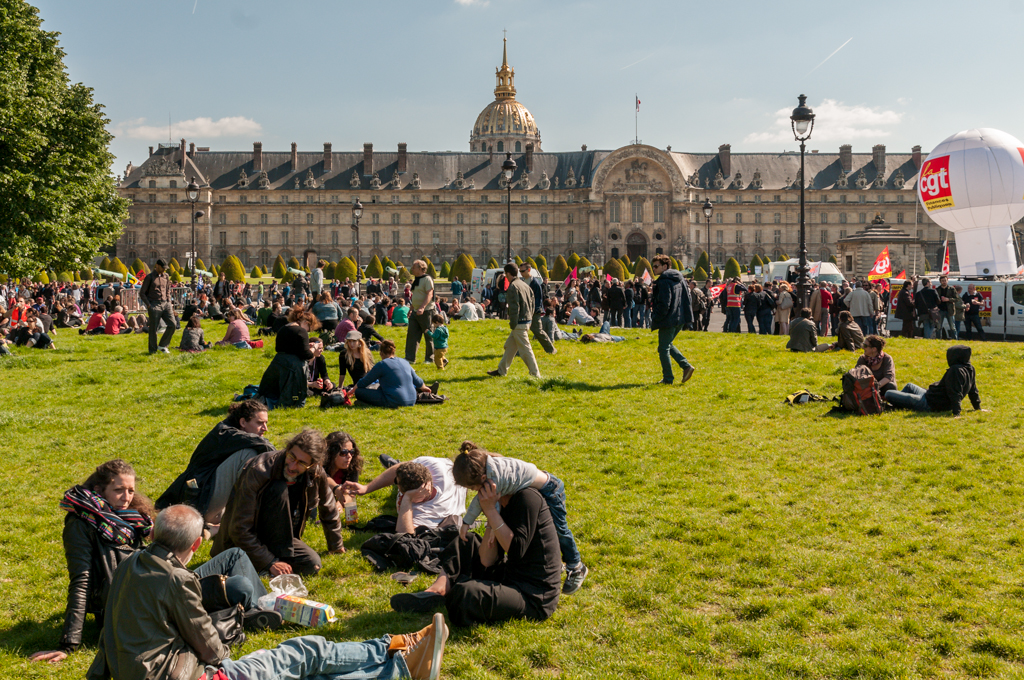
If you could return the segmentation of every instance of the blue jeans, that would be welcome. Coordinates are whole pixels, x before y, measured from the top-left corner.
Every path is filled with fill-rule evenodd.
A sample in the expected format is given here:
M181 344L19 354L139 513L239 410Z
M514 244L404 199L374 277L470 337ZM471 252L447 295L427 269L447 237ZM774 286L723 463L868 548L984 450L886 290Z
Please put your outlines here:
M672 344L679 332L683 330L683 326L672 326L658 329L658 350L663 372L663 382L672 382L674 379L670 358L675 360L684 371L690 368L691 364L687 361L683 354Z
M629 328L633 328L633 312L632 314L633 306L629 304L623 312L623 323L624 327Z
M726 320L724 332L733 332L737 333L740 332L740 309L737 307L726 307Z
M923 323L923 332L922 334L925 339L930 339L933 337L934 327L929 314L925 313L921 318Z
M288 640L271 650L259 650L236 660L227 659L221 662L221 670L232 680L331 680L379 678L383 679L406 678L411 677L402 654L387 655L390 636L364 642L331 642L320 636L299 636Z
M252 609L259 598L268 593L254 567L245 552L239 548L230 548L210 559L192 571L200 578L216 574L225 575L227 579L225 584L227 592L228 601L232 604L241 604L245 610Z
M949 333L952 337L953 340L958 340L958 325L955 320L955 314L952 314L947 311L940 311L939 331L940 337L943 327L948 327Z
M982 327L980 319L980 315L965 315L964 324L965 324L966 338L968 341L972 340L972 325L977 329L981 340L985 340L985 333Z
M904 408L922 412L929 412L930 408L925 396L926 390L912 383L907 383L900 391L894 390L890 390L885 393L885 400L897 408Z
M757 318L759 330L759 334L772 334L774 317L772 310L766 309L758 313Z
M557 534L563 560L569 570L580 566L582 560L573 535L567 524L567 515L564 482L548 472L549 481L540 489L540 493L547 503Z
M621 342L626 339L622 336L611 335L610 330L611 326L610 321L605 321L601 328L599 332L603 334L609 334L613 342Z
M869 335L873 333L871 321L873 319L869 316L857 316L853 318L865 336Z

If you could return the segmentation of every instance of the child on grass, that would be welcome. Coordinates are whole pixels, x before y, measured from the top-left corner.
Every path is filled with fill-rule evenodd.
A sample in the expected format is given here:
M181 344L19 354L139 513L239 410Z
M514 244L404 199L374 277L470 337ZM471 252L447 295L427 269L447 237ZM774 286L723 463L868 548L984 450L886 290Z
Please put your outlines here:
M446 357L448 350L449 330L444 324L444 317L436 312L432 317L432 325L430 334L433 341L434 353L433 355L435 364L438 369L444 370L449 362Z
M573 535L567 524L564 483L553 475L538 469L534 464L492 453L469 441L464 441L453 464L453 476L456 484L477 492L486 484L494 484L499 496L511 495L527 488L537 489L548 505L558 538L567 573L562 592L567 595L579 590L589 571L583 563ZM478 496L471 503L463 519L460 535L465 540L468 525L472 524L482 511Z

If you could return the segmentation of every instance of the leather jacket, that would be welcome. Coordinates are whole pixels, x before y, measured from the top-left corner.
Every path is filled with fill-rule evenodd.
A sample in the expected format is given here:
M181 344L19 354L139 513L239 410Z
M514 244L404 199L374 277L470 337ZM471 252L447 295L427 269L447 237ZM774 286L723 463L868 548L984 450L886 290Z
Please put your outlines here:
M199 578L164 547L155 544L130 556L114 576L105 610L105 623L96 657L86 676L88 680L107 680L112 677L118 680L197 680L205 671L205 665L219 665L221 661L230 657L230 651L222 642L202 604Z
M262 494L272 481L284 479L285 451L270 451L251 459L245 466L232 492L221 521L221 529L216 535L211 551L212 557L229 548L238 547L245 551L257 572L265 572L279 558L258 537L259 514L262 504ZM319 517L324 531L328 549L332 551L338 550L343 546L339 509L333 493L327 483L327 474L321 466L315 465L307 470L299 479L305 482L304 507L297 510L302 518L297 537L302 537L309 510L319 505Z
M63 541L69 576L69 582L64 624L59 646L61 650L67 652L74 651L82 642L83 627L87 612L95 614L102 621L104 606L115 570L119 565L141 547L141 540L133 545L120 546L104 540L90 524L69 512L65 518Z

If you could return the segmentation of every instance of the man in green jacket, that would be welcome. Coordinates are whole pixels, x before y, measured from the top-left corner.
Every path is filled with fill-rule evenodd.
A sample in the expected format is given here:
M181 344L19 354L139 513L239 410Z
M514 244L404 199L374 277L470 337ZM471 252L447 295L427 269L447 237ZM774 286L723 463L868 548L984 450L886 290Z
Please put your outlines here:
M504 354L497 369L487 373L492 376L505 376L517 353L526 364L531 376L541 378L529 337L529 332L535 306L534 295L530 288L519 276L519 268L513 261L504 266L505 278L509 283L505 292L509 323L511 330L510 334L504 345Z

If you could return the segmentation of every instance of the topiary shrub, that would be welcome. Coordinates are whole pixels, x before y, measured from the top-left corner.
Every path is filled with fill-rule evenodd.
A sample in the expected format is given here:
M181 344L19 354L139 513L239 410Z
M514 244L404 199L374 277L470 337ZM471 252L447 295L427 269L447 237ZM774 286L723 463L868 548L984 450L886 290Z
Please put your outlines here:
M624 269L621 263L613 258L606 262L603 268L603 273L621 281L625 279Z
M549 272L545 264L538 265L538 270L543 280L547 281L551 279L550 278Z
M426 259L427 265L427 275L434 279L438 278L438 273L432 262Z
M287 273L286 265L282 256L278 255L272 268L272 276L276 279L283 279Z
M383 277L384 272L382 263L378 256L374 255L365 269L365 277L377 279Z
M581 268L593 266L591 262L585 257L582 257L578 260L577 265L580 269Z
M47 284L51 282L48 275L46 271L42 271L35 277L35 281L41 284Z
M719 268L716 266L714 268L713 275L712 273L713 278L717 280L721 280L722 278L721 272Z
M547 269L548 263L546 259L543 255L537 255L535 259L536 264L538 267L543 266Z
M219 271L225 274L228 281L245 283L246 274L244 268L239 259L233 255L229 255L221 266Z
M396 263L386 256L382 262L382 264L385 270L388 268L397 269Z
M303 270L302 266L295 256L294 256L289 259L287 263L288 267L298 270Z
M451 268L448 262L446 260L442 265L440 273L440 277L446 279L451 280L450 271L451 273Z
M206 266L202 260L200 259L202 258L197 258L196 263L196 267L199 271L200 270L208 271Z
M181 271L182 269L181 265L173 256L168 264L168 268Z
M65 283L71 283L74 281L74 277L71 272L63 271L58 276L58 281Z
M254 265L249 275L253 278L262 278L263 274L261 270L258 265Z
M741 269L739 264L734 257L730 257L726 263L725 270L725 277L730 278L739 277L741 274Z
M751 260L749 269L751 273L756 271L755 267L763 267L764 263L758 254L755 253Z
M343 257L337 264L335 267L335 278L342 281L346 279L354 280L356 276L356 266L354 261L348 257Z
M494 257L490 257L487 267L489 269L496 269L500 268L500 265Z
M183 278L179 270L175 269L176 270L172 270L169 276L170 280L175 283L182 283Z
M567 268L571 273L571 270L577 267L580 260L580 257L573 251L566 260Z
M640 256L635 264L634 269L634 277L637 279L641 279L644 271L648 271L653 279L653 271L649 261L644 257Z
M706 251L702 251L696 262L696 267L704 270L705 273L711 269L709 253L705 250Z
M411 282L414 278L413 276L406 267L402 266L399 270L398 280L403 283Z
M472 279L472 273L475 266L471 257L464 253L459 255L451 269L450 276L451 279L457 278L460 280L464 280L468 281Z
M706 270L702 267L698 266L694 271L693 276L694 281L703 281L707 280L708 276Z
M105 270L109 271L113 271L112 266L112 262L109 257L105 256L100 263L99 268Z
M552 280L558 281L560 282L565 280L571 270L568 266L567 262L563 256L560 253L556 258L553 266L550 272Z
M830 255L829 260L829 262L833 264L838 266L838 263L836 258L834 255Z
M517 254L514 259L514 262L518 265L516 266L524 264L523 263L523 261Z

